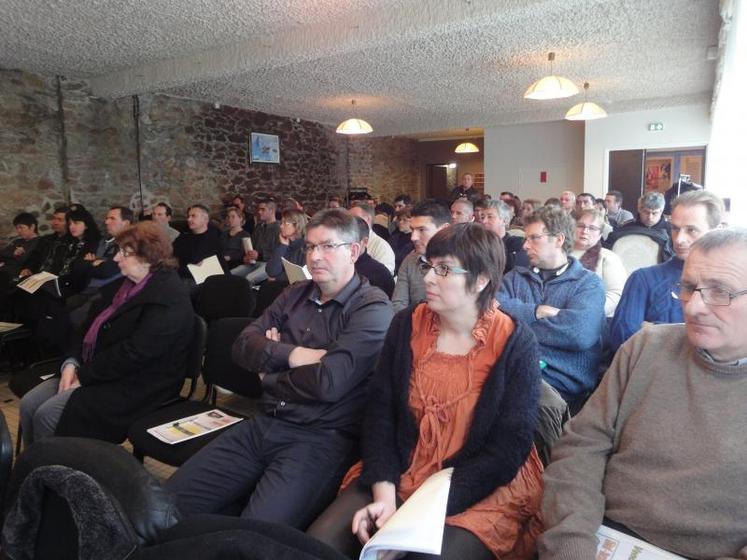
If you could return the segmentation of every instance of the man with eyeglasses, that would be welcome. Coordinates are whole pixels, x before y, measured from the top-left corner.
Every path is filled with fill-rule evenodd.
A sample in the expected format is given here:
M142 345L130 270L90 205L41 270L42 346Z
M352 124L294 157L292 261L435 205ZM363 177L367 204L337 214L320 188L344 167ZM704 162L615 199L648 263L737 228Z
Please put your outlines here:
M747 328L747 228L711 230L690 245L678 293L685 324L652 325L636 333L620 349L600 385L581 412L566 425L565 434L553 448L553 461L545 472L544 516L546 529L539 542L540 560L594 559L597 546L595 534L600 523L638 537L654 545L687 558L747 559L747 440L743 432L747 423Z
M411 239L415 249L401 262L392 298L392 303L395 313L425 299L426 293L425 286L420 268L420 264L424 257L427 245L431 238L440 230L449 226L451 218L449 209L444 203L431 199L420 202L412 208L410 224L411 230Z
M342 209L327 209L316 214L307 224L305 245L306 263L312 280L294 283L277 298L260 317L242 331L233 346L233 360L243 368L259 373L263 388L260 413L228 430L184 464L167 483L185 514L231 512L243 517L283 523L303 530L335 496L343 474L356 459L359 425L367 397L367 380L374 367L393 314L387 296L354 271L360 249L358 224L350 213Z
M570 254L574 243L576 227L575 220L563 209L543 207L525 218L525 248L531 267L517 266L505 276L497 297L501 307L513 316L522 320L531 328L538 339L544 379L557 390L568 404L572 414L578 410L597 383L605 300L604 288L598 276L587 270Z
M709 191L693 191L681 195L673 201L671 220L673 257L661 264L639 269L632 273L627 281L610 326L610 348L614 352L645 323L679 323L683 322L682 307L672 295L672 289L679 280L682 273L684 262L693 243L701 236L709 231L719 227L724 210L723 201Z

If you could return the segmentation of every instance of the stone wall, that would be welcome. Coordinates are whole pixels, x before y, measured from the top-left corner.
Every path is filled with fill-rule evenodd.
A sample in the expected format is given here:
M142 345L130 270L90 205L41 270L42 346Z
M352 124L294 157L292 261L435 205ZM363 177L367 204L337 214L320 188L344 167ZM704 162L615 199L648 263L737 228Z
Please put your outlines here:
M376 197L387 202L402 191L419 197L419 176L416 141L400 138L347 138L336 134L332 128L313 122L194 101L162 95L139 96L139 134L141 157L142 201L146 207L158 201L167 201L181 217L189 204L200 202L216 210L229 195L237 192L249 196L262 192L297 198L310 212L323 207L329 195L345 196L348 186L367 189ZM132 98L108 100L93 97L84 82L39 76L18 71L0 69L0 225L0 239L12 236L12 216L25 209L39 216L42 231L48 231L47 223L54 206L72 201L83 203L101 221L108 206L125 205L141 211L141 188L138 182L136 130ZM280 164L251 163L249 155L250 134L254 131L278 135L280 140Z

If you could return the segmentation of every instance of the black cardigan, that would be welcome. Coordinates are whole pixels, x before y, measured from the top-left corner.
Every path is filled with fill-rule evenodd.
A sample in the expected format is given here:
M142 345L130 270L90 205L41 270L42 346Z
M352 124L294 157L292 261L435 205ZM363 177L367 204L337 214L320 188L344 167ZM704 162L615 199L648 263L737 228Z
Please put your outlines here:
M519 321L514 321L515 327L499 359L493 366L480 395L466 442L459 452L445 461L444 467L454 466L447 508L447 516L462 512L512 480L526 460L532 447L537 418L541 377L537 342L532 330ZM360 484L369 485L379 481L388 481L398 485L402 474L409 466L418 435L418 428L409 405L409 384L412 367L411 339L413 306L398 313L391 323L376 371L369 385L369 402L364 422L362 441L363 471L360 478Z

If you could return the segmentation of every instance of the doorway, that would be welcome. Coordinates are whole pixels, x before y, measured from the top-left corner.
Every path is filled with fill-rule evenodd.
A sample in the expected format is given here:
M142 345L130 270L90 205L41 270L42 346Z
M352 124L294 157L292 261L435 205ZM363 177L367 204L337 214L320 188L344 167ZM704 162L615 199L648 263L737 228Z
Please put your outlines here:
M440 163L436 164L426 164L426 198L449 199L451 191L457 186L457 171L456 164L452 163Z

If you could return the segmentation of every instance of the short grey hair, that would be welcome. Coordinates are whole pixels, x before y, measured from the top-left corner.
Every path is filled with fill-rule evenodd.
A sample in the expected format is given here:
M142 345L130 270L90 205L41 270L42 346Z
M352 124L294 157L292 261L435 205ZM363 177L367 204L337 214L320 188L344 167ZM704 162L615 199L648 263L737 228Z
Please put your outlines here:
M649 192L640 197L638 201L638 209L660 210L664 208L665 204L665 200L663 194L658 192Z
M675 198L672 203L672 212L679 206L691 207L700 204L706 208L707 220L710 228L714 230L722 221L722 217L725 211L723 201L716 195L708 191L701 190L684 193Z
M472 202L468 199L466 198L456 198L451 204L450 208L457 204L460 204L464 206L468 211L470 213L474 212L474 206Z
M696 240L691 247L690 253L696 250L706 253L723 247L740 246L747 251L747 228L741 227L729 227L727 228L711 230Z
M306 231L323 226L329 229L335 230L341 239L345 242L354 243L358 243L360 239L358 224L354 216L344 209L338 208L321 210L312 216L306 226Z
M485 209L496 209L503 220L507 225L511 217L511 210L506 203L499 199L491 199L487 200L484 206Z

